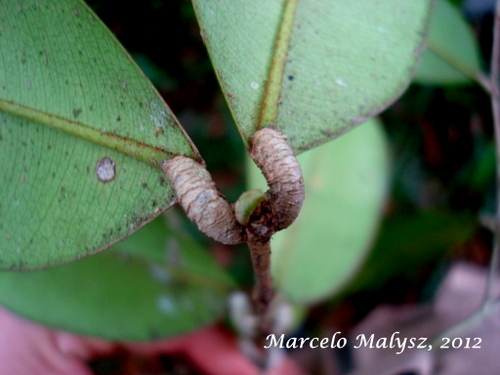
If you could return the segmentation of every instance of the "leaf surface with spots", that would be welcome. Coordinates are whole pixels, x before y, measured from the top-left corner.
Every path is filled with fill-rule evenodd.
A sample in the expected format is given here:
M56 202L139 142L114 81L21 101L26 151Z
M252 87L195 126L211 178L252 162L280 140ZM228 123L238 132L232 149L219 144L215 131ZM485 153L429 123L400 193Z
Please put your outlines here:
M317 0L313 1L283 0L272 1L262 0L193 0L203 36L221 85L243 139L248 143L255 131L263 127L272 127L287 135L291 145L298 154L338 136L386 108L399 96L410 82L423 47L432 0L394 0L375 1Z
M172 190L157 165L162 161L176 155L184 155L199 158L198 153L163 100L110 32L81 0L7 0L0 4L0 177L2 187L0 191L0 269L21 270L39 268L64 262L96 252L130 234L170 206L174 198Z

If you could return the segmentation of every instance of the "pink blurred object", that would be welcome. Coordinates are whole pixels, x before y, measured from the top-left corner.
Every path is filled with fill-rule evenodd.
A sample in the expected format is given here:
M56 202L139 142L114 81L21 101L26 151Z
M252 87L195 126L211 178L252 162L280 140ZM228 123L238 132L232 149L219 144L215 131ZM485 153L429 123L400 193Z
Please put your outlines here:
M438 291L434 304L426 306L381 306L374 311L350 334L350 342L354 344L359 334L368 337L373 333L375 338L390 338L396 331L400 340L415 338L426 338L426 344L432 344L432 350L422 349L406 349L402 351L398 347L381 349L363 347L352 350L356 367L352 375L397 375L403 373L410 373L418 375L493 375L500 374L500 359L498 352L500 345L500 310L498 301L482 314L475 314L461 330L446 331L452 327L470 317L481 307L488 273L486 269L464 263L458 263L452 268ZM452 348L451 341L458 336L457 343L462 343L461 348ZM451 349L438 348L449 341L441 339L442 334L451 340L447 343ZM497 279L493 286L496 291L500 287L500 283ZM470 349L464 346L468 337L470 341ZM480 348L471 348L480 341Z
M97 339L85 337L51 329L26 320L0 308L0 375L94 375L87 366L86 362L96 356L103 356L112 354L119 344ZM168 340L149 343L119 343L120 348L124 347L133 353L146 356L174 353L182 354L189 358L198 369L208 375L256 375L260 372L240 353L235 339L221 327L212 326L187 335ZM305 374L290 359L286 358L282 364L268 373L268 375L301 375Z

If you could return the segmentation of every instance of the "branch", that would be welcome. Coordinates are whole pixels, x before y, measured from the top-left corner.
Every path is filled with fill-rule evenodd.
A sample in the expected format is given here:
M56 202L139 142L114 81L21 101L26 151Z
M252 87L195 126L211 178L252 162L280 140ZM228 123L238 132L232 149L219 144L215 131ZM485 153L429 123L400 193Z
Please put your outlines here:
M497 159L497 191L496 196L497 202L496 223L494 227L495 238L487 285L485 293L485 298L483 308L488 308L490 304L496 300L497 296L494 295L494 290L493 286L495 281L498 277L500 272L500 0L497 0L494 21L493 40L491 64L491 96L493 116Z
M259 367L266 368L271 364L270 353L264 350L262 344L266 336L271 332L273 323L271 307L274 296L274 290L271 272L271 253L270 238L276 232L286 228L294 222L300 212L305 194L301 169L293 151L286 141L286 136L275 130L266 127L256 132L251 140L249 154L263 173L270 189L264 194L258 191L244 192L233 207L218 191L205 166L183 155L162 162L162 168L173 187L177 198L190 220L197 224L198 228L210 237L225 244L236 244L247 241L251 255L255 278L255 284L253 294L253 305L256 318L253 347L254 354L247 354Z

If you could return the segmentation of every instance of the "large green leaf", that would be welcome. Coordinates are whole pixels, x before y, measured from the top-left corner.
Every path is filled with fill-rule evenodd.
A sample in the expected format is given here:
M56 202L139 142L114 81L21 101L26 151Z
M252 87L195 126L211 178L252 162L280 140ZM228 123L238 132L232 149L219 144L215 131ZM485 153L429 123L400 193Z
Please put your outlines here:
M0 272L0 303L19 314L47 325L87 335L120 340L149 340L186 333L221 317L225 308L226 294L233 285L222 269L217 266L211 256L191 240L165 227L163 220L156 220L135 234L109 250L100 254L68 264L41 271L26 273Z
M481 66L479 48L471 28L467 23L457 8L445 0L437 0L432 20L428 41L428 48L422 53L422 60L415 77L416 81L421 83L440 84L461 84L474 82L481 70Z
M300 216L289 228L276 234L272 241L272 270L276 285L291 301L302 303L315 301L336 291L346 283L365 257L379 220L388 184L388 162L386 141L381 128L374 119L331 144L326 145L299 156L299 160L303 170L306 189L306 198ZM250 166L250 183L253 188L266 185L256 167Z
M379 112L392 103L408 85L416 65L426 31L432 0L356 0L276 1L260 0L194 0L202 34L221 84L243 139L248 142L255 131L262 127L271 126L286 134L293 149L299 153L334 138Z
M173 201L172 189L156 165L163 160L179 154L197 157L197 153L163 100L112 35L83 2L78 0L9 0L0 2L0 180L0 269L32 269L67 261L95 252L128 235L167 208Z

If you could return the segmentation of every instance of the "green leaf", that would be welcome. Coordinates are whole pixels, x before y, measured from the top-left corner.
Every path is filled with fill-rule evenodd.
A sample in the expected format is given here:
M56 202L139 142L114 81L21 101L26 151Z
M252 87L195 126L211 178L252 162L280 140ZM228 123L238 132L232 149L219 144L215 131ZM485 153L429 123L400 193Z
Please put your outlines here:
M422 60L415 77L415 82L427 84L460 84L473 83L481 71L481 65L479 48L472 30L458 9L445 0L437 0L429 34L427 50L422 53Z
M28 273L0 272L0 301L3 305L21 315L50 326L82 334L116 340L151 340L186 333L213 322L222 316L226 303L226 295L233 285L225 273L203 249L187 237L166 227L161 217L142 229L126 240L103 253L61 266L41 271Z
M228 0L194 0L202 34L220 82L243 139L248 143L254 132L262 127L271 126L285 134L294 150L299 153L336 137L387 107L402 93L411 79L423 42L429 17L431 0L386 0L382 1L362 0L354 1L332 0L301 1L295 0L279 1L257 0L234 1Z
M160 96L108 30L83 2L76 0L7 0L0 3L0 161L0 179L2 186L0 193L0 269L34 269L75 259L100 250L128 235L169 207L173 200L173 191L157 166L162 160L180 154L198 158L197 152Z
M306 189L306 198L301 212L297 220L288 229L276 234L272 241L272 271L277 288L293 302L304 303L313 302L339 290L348 280L365 257L379 220L388 185L388 162L386 141L381 128L374 118L364 125L334 142L298 156L303 171ZM250 166L250 186L255 187L265 184L256 167Z

